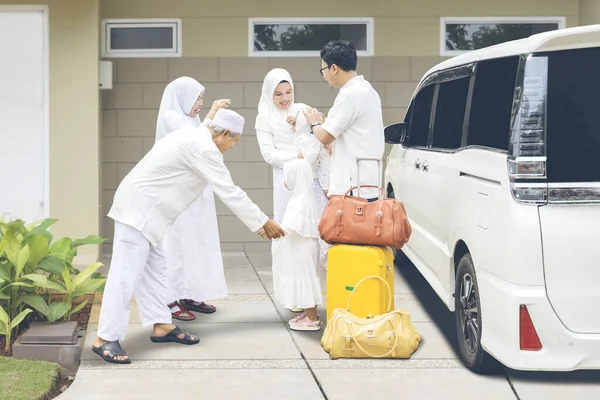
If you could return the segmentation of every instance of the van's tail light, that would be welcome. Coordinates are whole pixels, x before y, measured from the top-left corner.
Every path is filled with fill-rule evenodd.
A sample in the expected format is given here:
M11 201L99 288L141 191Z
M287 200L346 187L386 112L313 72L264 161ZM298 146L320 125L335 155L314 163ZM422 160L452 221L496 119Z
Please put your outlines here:
M538 351L542 349L542 345L532 321L526 305L520 305L520 320L519 324L520 338L520 349L530 351Z
M548 58L541 56L528 56L522 58L519 68L511 118L511 131L509 147L508 172L511 183L511 189L513 196L518 202L540 204L545 203L547 198L547 184L538 182L546 179L546 119L547 97L547 78ZM539 181L532 184L519 183L520 180L532 181Z

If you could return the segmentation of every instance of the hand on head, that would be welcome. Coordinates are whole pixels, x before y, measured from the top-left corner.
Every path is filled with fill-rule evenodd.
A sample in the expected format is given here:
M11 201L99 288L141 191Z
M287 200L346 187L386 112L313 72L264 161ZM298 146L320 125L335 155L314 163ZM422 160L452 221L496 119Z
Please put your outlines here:
M323 113L319 112L316 108L308 107L305 111L304 109L304 114L309 124L315 122L323 123L325 121L325 117Z
M231 104L231 100L229 99L218 99L213 102L213 104L212 108L217 110L221 108L225 108L229 106Z

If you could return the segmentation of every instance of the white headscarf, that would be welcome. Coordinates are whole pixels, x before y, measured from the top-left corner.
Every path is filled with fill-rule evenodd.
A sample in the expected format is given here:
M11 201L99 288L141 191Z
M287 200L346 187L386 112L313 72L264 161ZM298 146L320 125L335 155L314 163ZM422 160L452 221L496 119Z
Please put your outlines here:
M313 173L311 164L307 160L301 159L297 159L284 163L283 168L284 182L288 189L292 192L292 196L287 206L281 225L284 230L292 230L305 237L315 238L319 238L318 226L320 221L320 216L317 212L314 199L313 186Z
M301 117L299 112L308 106L304 104L294 102L294 96L295 94L293 81L290 74L284 69L276 68L268 72L263 82L261 95L258 106L258 114L254 128L270 132L274 135L275 139L282 139L283 142L292 141L292 132L290 124L287 123L287 116ZM273 96L276 88L282 81L288 81L292 88L292 98L288 110L284 110L276 106L273 100ZM285 138L280 137L285 135Z
M167 85L164 91L160 105L158 116L156 132L156 141L176 130L190 127L194 128L200 126L200 120L198 116L193 118L188 115L199 96L203 94L205 90L204 86L194 79L189 77L181 77L176 79Z

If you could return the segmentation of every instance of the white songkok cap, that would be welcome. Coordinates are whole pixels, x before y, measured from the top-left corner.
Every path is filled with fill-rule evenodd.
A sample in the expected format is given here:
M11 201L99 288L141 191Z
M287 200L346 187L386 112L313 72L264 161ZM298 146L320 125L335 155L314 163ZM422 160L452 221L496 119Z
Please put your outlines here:
M245 121L244 117L235 112L231 110L223 108L218 110L214 118L211 122L215 125L232 132L238 134L242 133Z

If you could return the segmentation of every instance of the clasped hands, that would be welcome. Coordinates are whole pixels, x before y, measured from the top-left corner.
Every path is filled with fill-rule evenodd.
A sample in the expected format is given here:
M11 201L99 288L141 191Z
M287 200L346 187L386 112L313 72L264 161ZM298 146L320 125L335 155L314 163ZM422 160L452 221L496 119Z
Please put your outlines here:
M265 225L258 231L258 235L266 239L276 239L285 236L285 233L279 224L278 224L273 220L269 219Z

